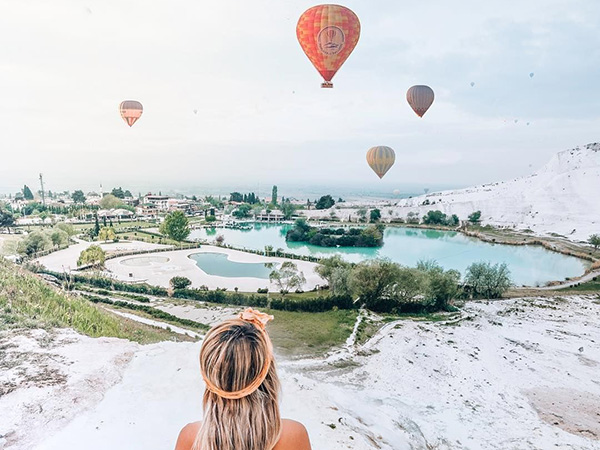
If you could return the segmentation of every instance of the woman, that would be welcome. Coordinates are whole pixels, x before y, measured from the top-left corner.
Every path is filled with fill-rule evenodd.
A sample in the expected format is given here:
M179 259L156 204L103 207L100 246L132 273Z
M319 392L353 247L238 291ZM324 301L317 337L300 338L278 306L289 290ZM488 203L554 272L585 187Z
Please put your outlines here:
M265 328L268 321L274 317L249 308L240 314L239 318L226 321L214 327L207 333L200 352L200 368L206 387L203 399L204 421L188 424L181 430L175 450L312 450L305 426L297 422L280 418L279 401L280 384L276 371L272 345Z

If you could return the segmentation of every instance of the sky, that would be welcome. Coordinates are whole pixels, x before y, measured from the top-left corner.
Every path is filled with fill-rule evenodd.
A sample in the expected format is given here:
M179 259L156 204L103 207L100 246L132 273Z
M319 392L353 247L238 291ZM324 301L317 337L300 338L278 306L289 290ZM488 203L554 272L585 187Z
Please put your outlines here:
M316 3L297 0L239 0L205 2L181 0L0 0L0 193L16 192L25 184L38 187L38 173L43 173L47 188L55 191L120 186L133 190L189 191L244 186L343 186L367 192L461 186L514 178L534 171L559 151L600 140L600 2L593 0L480 0L399 2L395 0L354 0L343 3L361 18L361 38L355 50L333 79L334 89L320 89L321 78L297 43L295 27L301 13ZM365 160L366 150L375 145L388 145L396 151L396 164L381 181L370 169ZM415 83L432 86L437 98L422 120L406 104L406 90ZM119 116L118 104L125 99L137 99L145 105L143 117L130 129Z

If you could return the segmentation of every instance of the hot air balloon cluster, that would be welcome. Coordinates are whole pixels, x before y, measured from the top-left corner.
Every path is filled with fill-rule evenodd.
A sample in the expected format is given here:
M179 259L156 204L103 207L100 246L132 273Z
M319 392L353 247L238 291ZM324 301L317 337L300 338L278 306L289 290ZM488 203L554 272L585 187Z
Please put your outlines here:
M332 79L354 50L360 38L361 26L358 16L350 9L341 5L327 4L321 4L310 8L300 15L296 28L296 33L299 44L306 55L323 79L321 88L333 88ZM418 117L422 118L433 104L435 97L433 89L426 85L414 85L407 90L406 97L407 102ZM395 153L392 148L385 146L376 146L367 151L367 162L380 179L388 172L395 162ZM120 115L129 127L133 126L143 113L143 105L137 100L125 100L120 105ZM476 83L472 80L469 86L474 87ZM534 78L534 73L530 72L529 77ZM193 109L194 114L198 114L198 109ZM518 119L513 120L517 123Z

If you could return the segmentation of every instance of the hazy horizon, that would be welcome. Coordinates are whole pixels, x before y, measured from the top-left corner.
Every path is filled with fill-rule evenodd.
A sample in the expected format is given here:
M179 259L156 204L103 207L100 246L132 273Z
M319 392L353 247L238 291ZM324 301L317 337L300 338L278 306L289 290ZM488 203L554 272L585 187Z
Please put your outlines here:
M25 184L38 191L38 173L43 172L47 188L54 191L122 187L133 190L187 190L199 186L263 186L266 193L271 185L351 187L365 193L424 188L458 187L510 179L534 171L559 151L599 140L600 98L597 79L600 67L599 3L588 1L462 1L459 6L440 0L405 4L384 0L375 3L344 1L361 18L362 36L355 50L333 80L334 90L320 89L321 79L298 45L295 34L296 19L314 2L262 0L203 4L186 0L179 2L128 0L31 2L6 2L0 6L0 35L7 44L0 48L0 118L6 126L0 136L0 191L13 194ZM366 164L365 152L374 145L388 145L396 150L396 164L381 182ZM436 101L422 120L406 104L405 93L412 84L429 84L436 92ZM144 103L143 117L130 129L118 114L118 104L127 98Z

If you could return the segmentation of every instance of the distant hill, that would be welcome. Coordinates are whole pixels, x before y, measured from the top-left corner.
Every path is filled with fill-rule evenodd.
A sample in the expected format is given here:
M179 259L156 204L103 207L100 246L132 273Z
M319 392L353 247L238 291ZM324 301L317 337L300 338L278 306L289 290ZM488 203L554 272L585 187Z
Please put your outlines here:
M410 211L417 212L421 215L432 209L438 209L447 214L456 214L463 220L472 212L478 210L482 211L482 221L493 225L513 227L517 229L531 229L541 234L554 232L575 239L585 240L590 234L600 232L600 143L595 143L557 153L546 165L531 175L507 181L488 184L458 190L444 191L398 201L394 212L401 217ZM431 205L421 205L428 199Z

